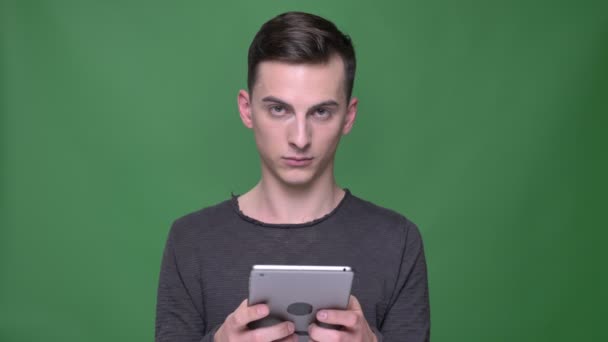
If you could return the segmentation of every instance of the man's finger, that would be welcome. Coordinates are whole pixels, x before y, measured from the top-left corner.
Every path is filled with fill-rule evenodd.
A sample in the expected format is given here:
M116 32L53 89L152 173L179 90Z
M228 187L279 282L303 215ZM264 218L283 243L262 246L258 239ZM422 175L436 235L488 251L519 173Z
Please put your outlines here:
M298 335L294 334L288 336L274 342L298 342L299 340L299 339Z
M355 296L351 295L350 296L349 301L347 309L348 310L362 311L362 308L358 300Z
M339 330L323 328L312 322L308 328L309 338L315 341L341 341L343 336L344 332Z
M355 311L349 310L331 310L325 309L319 311L316 316L319 321L325 323L344 326L348 328L353 328L357 326L360 322L360 316Z
M264 317L269 314L269 310L267 304L257 304L252 306L248 306L247 300L244 300L234 312L231 316L233 326L239 328L243 328L249 323Z
M267 327L263 327L251 330L247 333L253 335L252 341L274 341L286 338L292 336L295 330L294 323L287 321Z

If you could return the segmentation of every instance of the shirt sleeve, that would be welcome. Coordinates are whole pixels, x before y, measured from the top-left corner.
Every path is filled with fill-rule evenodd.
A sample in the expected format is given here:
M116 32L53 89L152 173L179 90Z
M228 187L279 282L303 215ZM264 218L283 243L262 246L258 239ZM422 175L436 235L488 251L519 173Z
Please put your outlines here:
M203 307L203 301L198 263L196 259L197 253L185 243L181 244L176 240L176 224L174 223L169 233L162 258L157 297L155 336L155 342L212 342L215 333L220 326L214 327L205 335L206 326Z
M380 325L380 334L376 334L379 341L390 342L396 341L417 342L423 342L430 341L430 312L427 270L422 239L418 228L411 221L406 221L405 228L405 238L400 267L395 288L388 303L387 311Z

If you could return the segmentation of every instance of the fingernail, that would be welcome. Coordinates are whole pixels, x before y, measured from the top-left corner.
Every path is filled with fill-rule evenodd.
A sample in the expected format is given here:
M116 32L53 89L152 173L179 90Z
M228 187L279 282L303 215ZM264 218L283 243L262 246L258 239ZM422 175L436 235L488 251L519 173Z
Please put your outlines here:
M319 311L317 314L318 319L323 319L327 318L327 313L324 311Z
M266 313L266 308L262 306L263 307L258 307L257 309L257 313L260 315L265 315Z
M288 323L288 330L290 334L294 332L295 330L295 325L293 323L289 322Z

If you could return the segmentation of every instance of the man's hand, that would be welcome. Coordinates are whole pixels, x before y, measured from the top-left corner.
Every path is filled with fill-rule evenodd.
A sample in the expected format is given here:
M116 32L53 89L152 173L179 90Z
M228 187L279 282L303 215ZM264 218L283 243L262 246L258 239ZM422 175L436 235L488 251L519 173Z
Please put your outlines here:
M310 339L317 342L335 342L339 341L360 342L377 342L377 338L370 328L363 314L360 304L356 298L351 295L348 306L346 310L320 310L317 314L317 319L319 322L336 325L340 325L344 327L342 330L329 329L321 327L314 323L310 325L308 330Z
M238 341L265 342L277 341L286 342L297 341L297 337L294 333L295 327L292 322L284 322L268 327L264 327L252 330L247 327L247 323L266 317L269 313L269 309L267 305L263 304L254 305L249 307L245 299L235 311L229 315L214 336L214 342L234 342Z

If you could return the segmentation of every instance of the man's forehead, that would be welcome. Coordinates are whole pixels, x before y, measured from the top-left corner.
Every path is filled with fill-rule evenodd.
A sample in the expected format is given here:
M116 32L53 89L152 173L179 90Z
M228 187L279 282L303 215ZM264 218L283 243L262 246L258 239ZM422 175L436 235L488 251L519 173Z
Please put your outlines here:
M260 99L269 95L283 99L285 101L304 101L317 102L332 99L338 102L344 101L345 96L344 85L345 76L343 63L340 57L332 57L327 63L289 63L278 61L264 61L258 65L256 81L253 92L256 98Z

